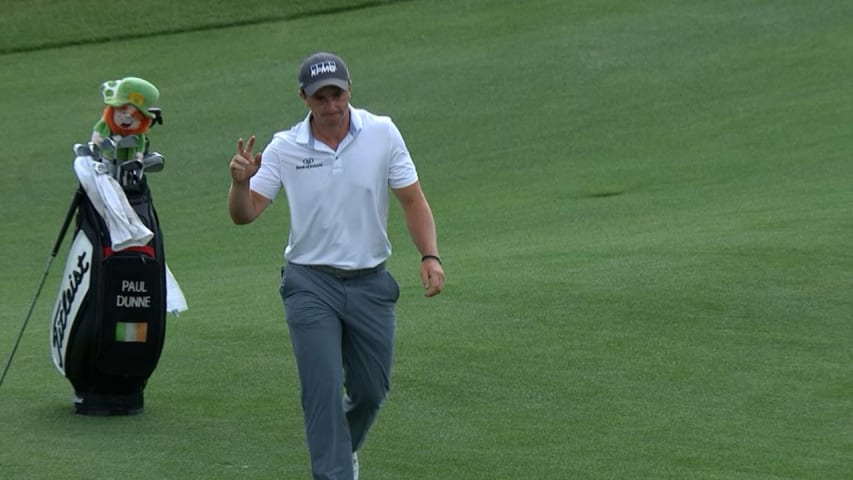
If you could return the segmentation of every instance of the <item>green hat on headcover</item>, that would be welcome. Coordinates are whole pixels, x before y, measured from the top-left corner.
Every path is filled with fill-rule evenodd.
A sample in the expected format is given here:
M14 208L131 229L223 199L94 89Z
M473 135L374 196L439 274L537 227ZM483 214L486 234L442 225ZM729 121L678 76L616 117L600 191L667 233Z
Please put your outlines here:
M155 86L149 82L143 79L135 77L127 77L120 80L109 81L102 84L102 91L105 104L113 106L132 105L149 118L155 118L154 114L148 111L149 107L159 99L159 92Z

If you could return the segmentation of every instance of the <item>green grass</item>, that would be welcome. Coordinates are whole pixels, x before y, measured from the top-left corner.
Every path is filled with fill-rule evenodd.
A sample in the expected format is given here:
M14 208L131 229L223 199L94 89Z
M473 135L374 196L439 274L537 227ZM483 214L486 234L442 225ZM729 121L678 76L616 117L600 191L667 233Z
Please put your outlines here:
M250 479L309 478L294 368L277 291L277 275L287 222L286 202L280 199L253 226L233 227L225 209L227 166L237 137L255 134L263 141L304 116L293 79L299 60L315 49L333 49L347 59L354 78L353 104L393 116L407 140L437 219L448 284L439 298L423 299L416 272L418 257L394 208L389 228L395 248L390 267L402 286L392 394L360 456L364 479L699 479L708 480L847 479L853 460L853 355L850 350L853 278L852 151L853 95L848 87L853 64L853 6L838 0L815 6L793 1L495 1L435 2L423 0L304 17L277 12L272 1L223 16L244 26L204 30L192 15L164 15L163 30L187 32L0 55L0 91L6 120L1 130L4 268L0 272L0 356L6 362L75 187L69 145L85 140L100 111L99 83L133 73L158 85L166 123L151 130L152 144L167 157L167 169L149 177L165 234L168 261L187 297L191 310L169 323L163 356L146 389L146 410L135 418L95 418L73 415L70 385L50 366L46 328L65 254L56 259L0 395L0 478ZM35 23L17 22L19 30L3 45L40 45ZM51 41L81 41L70 22L56 22ZM58 5L14 2L28 20L38 11L63 12ZM250 19L280 15L280 21L251 24ZM198 9L202 2L184 2L180 8ZM221 24L213 13L204 25Z
M224 0L175 2L170 0L153 0L115 5L92 0L61 1L57 0L6 0L4 14L0 19L0 54L31 51L103 42L117 42L172 33L207 30L254 24L280 22L285 20L336 13L403 1L399 0L290 0L286 2L273 2L266 0L244 0L237 2Z

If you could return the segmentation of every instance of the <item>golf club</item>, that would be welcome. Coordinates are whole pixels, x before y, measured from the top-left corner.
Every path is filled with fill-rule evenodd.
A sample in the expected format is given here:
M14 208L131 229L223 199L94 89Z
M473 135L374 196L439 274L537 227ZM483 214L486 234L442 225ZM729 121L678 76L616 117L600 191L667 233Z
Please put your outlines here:
M105 137L101 143L100 148L101 159L114 160L117 147L116 141L111 137Z
M120 164L118 168L118 176L120 179L120 184L124 187L137 183L141 177L141 172L143 168L143 164L141 160L133 158L135 159L128 160Z
M24 320L18 335L0 378L0 387L4 380L23 335L34 308L37 299L41 292L53 260L56 256L75 212L81 200L83 193L79 187L74 196L48 260L36 291L30 304Z
M87 156L97 158L97 155L94 149L97 148L92 142L88 144L74 144L72 148L73 153L76 157Z
M152 173L162 171L164 167L165 159L160 153L152 152L145 156L142 160L142 165L143 171Z
M136 171L142 169L144 165L142 161L137 159L132 159L126 161L119 165L119 168L124 171Z

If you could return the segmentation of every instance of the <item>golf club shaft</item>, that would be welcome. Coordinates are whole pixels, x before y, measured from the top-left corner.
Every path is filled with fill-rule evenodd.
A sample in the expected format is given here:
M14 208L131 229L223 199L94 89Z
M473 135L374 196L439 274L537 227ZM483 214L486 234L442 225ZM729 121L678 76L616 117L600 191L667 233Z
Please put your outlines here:
M30 304L24 320L18 335L0 378L0 387L1 387L14 357L34 308L37 299L41 292L53 260L56 256L75 212L82 196L82 189L78 188L72 201L58 236L44 270L36 291Z

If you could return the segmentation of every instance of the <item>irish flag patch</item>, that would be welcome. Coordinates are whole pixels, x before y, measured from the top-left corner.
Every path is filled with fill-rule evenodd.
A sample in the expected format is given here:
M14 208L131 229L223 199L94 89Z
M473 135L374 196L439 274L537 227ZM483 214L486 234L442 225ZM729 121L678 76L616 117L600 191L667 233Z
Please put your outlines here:
M116 331L115 340L118 342L147 342L147 323L116 322Z

